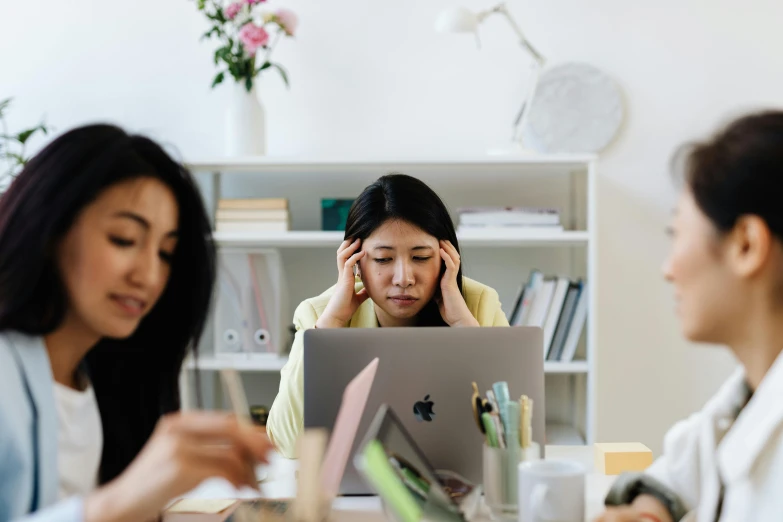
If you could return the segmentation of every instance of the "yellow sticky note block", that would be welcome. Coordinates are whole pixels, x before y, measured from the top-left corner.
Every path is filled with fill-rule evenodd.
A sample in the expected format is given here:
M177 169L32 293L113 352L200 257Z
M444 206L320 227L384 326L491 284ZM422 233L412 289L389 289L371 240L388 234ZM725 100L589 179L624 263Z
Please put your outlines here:
M651 450L641 443L595 443L595 472L607 475L617 475L624 472L643 471L653 463L653 456Z
M237 501L236 499L211 499L185 498L176 502L165 511L168 513L188 513L211 514L217 514L234 505Z

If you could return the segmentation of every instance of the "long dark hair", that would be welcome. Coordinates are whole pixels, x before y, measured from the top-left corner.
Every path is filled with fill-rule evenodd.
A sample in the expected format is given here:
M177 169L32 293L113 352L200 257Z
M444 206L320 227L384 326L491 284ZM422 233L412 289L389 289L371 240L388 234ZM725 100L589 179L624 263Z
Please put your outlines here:
M730 123L707 141L684 146L675 157L675 161L684 159L684 180L701 211L711 220L717 231L724 233L730 231L741 216L751 214L762 218L775 236L783 240L783 206L780 201L783 190L783 111L766 111L744 116Z
M129 134L112 125L90 125L74 129L57 138L31 159L0 200L0 330L15 330L34 335L47 335L61 324L68 305L68 299L55 256L57 247L81 211L103 191L116 183L140 177L154 177L170 188L176 199L179 211L178 242L172 261L171 275L159 300L132 335L124 339L102 339L88 354L84 362L96 395L102 419L104 441L99 480L104 483L119 475L141 450L161 415L180 409L178 378L187 351L195 350L205 325L215 277L215 252L209 220L197 186L188 171L148 138Z
M438 195L423 182L411 176L399 173L392 173L382 177L364 189L352 205L347 218L345 234L345 239L361 239L362 242L387 221L401 220L417 227L437 239L450 241L459 253L459 245L455 228L445 205ZM432 300L422 309L417 318L417 324L421 326L447 326L440 314L437 304ZM461 264L456 278L460 289L464 297ZM441 262L441 277L445 271L445 262Z

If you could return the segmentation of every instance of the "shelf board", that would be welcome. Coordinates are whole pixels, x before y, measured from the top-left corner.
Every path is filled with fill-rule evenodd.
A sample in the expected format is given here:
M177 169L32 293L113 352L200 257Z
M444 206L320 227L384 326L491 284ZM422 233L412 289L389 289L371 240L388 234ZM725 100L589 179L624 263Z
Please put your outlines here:
M588 231L570 231L529 228L516 230L511 229L488 228L458 232L458 238L462 246L533 246L554 245L567 246L586 245L591 237Z
M226 173L247 173L305 171L346 171L367 169L388 171L413 168L434 169L454 169L476 167L553 167L582 168L596 159L595 155L586 154L572 155L511 154L507 155L479 155L456 157L359 158L334 157L308 158L300 157L270 156L227 158L199 158L186 162L187 167L194 171L204 171Z
M553 231L533 229L511 230L486 229L482 230L460 232L458 236L461 246L575 246L586 245L590 239L590 233L586 231ZM282 231L280 232L236 233L215 232L214 236L217 243L224 247L330 247L336 249L344 239L343 231Z
M546 374L585 374L589 373L589 366L587 361L575 361L567 362L545 361L544 366Z
M546 423L546 431L547 445L570 446L576 446L585 445L586 442L582 434L574 427L569 425L556 423Z
M267 358L257 359L226 359L209 356L199 357L197 365L193 359L187 359L186 366L188 369L211 370L234 369L238 371L267 372L279 372L288 360L288 356L271 356Z
M211 356L203 356L198 358L198 368L202 370L210 370L235 369L239 371L258 372L272 372L279 371L284 366L288 359L288 356L270 356L269 358L255 359L224 359ZM545 362L545 373L550 374L575 374L588 372L588 366L586 361L575 361L570 363L550 362ZM187 360L187 369L195 369L196 365L192 359Z

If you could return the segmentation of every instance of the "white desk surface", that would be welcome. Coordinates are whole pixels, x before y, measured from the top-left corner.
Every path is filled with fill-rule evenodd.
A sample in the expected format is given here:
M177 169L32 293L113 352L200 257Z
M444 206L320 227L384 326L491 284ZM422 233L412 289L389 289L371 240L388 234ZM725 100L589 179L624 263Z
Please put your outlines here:
M586 500L586 520L592 521L603 509L603 500L616 477L594 473L593 454L593 446L546 446L546 459L565 459L580 462L587 471L585 494ZM295 478L296 462L274 455L269 465L259 469L260 476L267 476L261 490L262 496L272 498L292 498L295 494ZM385 520L381 512L381 506L378 497L341 497L335 500L334 508L338 513L335 519L339 521L362 520ZM236 490L226 481L219 479L213 479L205 482L184 496L191 498L254 498L259 496L258 492L250 489Z

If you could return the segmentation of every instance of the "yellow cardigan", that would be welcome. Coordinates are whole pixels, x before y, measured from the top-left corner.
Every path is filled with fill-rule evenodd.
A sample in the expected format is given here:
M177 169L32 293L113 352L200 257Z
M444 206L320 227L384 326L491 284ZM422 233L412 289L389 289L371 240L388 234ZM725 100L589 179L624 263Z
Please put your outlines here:
M295 443L303 428L303 332L307 329L313 328L326 307L335 290L333 286L319 296L305 300L296 309L293 320L296 328L296 332L288 362L281 370L281 380L278 394L270 410L267 423L267 433L279 452L287 458L295 458ZM508 322L502 310L498 295L494 289L463 276L463 290L468 308L481 326L508 326ZM368 299L360 306L352 317L348 326L352 328L372 328L379 327L372 300ZM356 292L362 288L362 282L357 279Z

